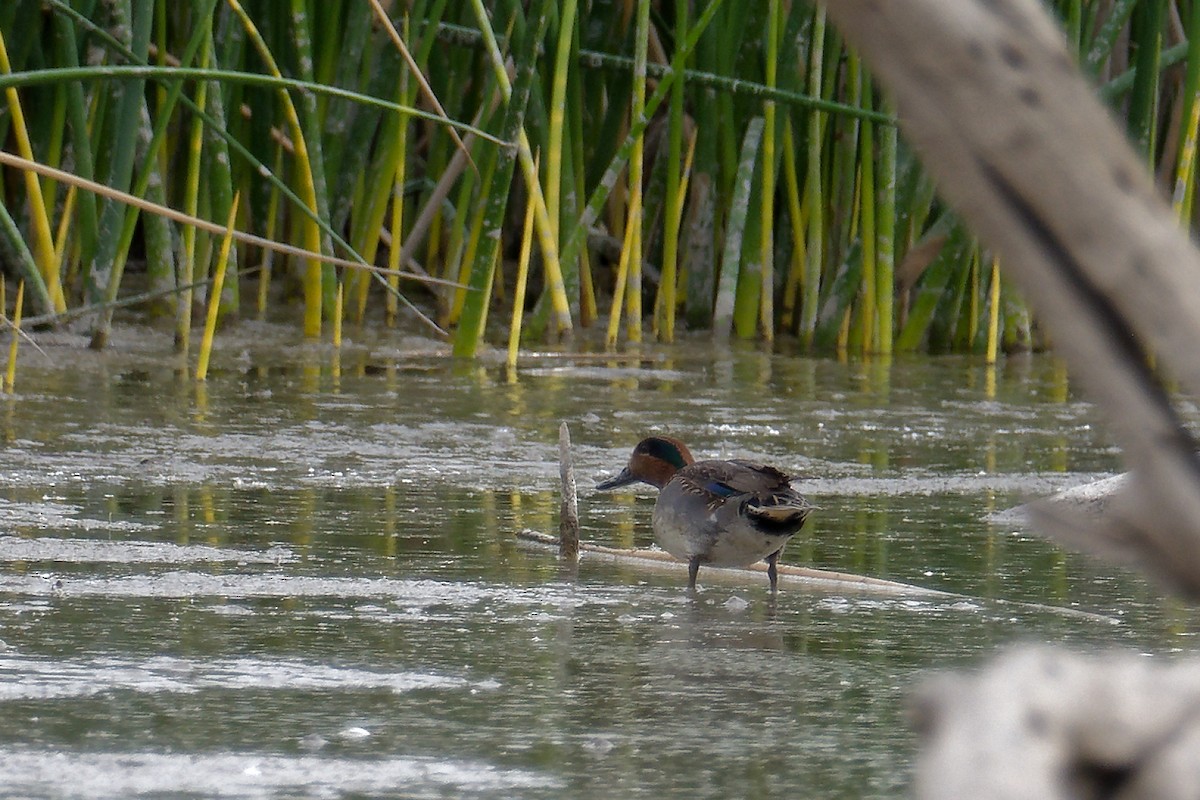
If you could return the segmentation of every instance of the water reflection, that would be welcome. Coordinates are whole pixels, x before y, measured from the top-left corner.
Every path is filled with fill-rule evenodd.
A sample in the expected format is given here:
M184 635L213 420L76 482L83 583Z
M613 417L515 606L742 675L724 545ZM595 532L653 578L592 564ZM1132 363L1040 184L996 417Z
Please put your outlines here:
M928 668L969 663L1013 638L1190 650L1196 618L1131 577L1062 552L1028 533L984 522L988 512L1119 468L1092 408L1073 396L1060 364L1046 357L1011 358L994 368L960 358L847 362L774 355L740 344L573 358L554 353L522 361L516 369L412 355L411 342L370 341L341 350L272 340L267 330L258 340L218 349L209 381L198 387L166 356L108 354L68 370L22 360L21 396L3 399L0 554L0 788L19 796L127 797L189 787L196 796L331 795L512 797L753 796L893 797L905 791L913 739L902 720L907 687ZM520 529L557 530L557 428L565 418L573 428L584 538L619 547L648 546L652 492L593 495L591 479L610 472L647 431L673 432L706 457L755 457L789 468L821 510L787 548L784 560L914 583L964 595L906 599L834 595L787 583L773 603L762 583L713 582L689 599L683 574L585 559L574 574L514 537ZM1028 603L1099 612L1074 616Z

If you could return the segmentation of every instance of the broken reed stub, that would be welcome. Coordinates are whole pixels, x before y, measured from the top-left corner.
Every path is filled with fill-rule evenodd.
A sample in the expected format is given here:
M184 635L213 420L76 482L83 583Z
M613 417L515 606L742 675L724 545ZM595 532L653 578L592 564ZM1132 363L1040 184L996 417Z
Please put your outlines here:
M578 562L580 534L577 497L577 489L570 449L570 438L568 424L564 421L560 426L559 446L560 464L561 494L559 532L559 557L574 563Z

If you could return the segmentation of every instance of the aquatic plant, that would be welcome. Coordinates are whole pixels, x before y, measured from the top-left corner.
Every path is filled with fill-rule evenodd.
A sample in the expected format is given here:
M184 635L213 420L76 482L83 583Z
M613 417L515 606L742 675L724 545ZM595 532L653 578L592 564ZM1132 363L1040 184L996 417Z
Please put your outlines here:
M355 3L126 0L13 0L0 6L1 163L0 262L28 291L27 326L90 313L95 347L104 347L114 310L130 304L174 319L175 342L187 350L194 310L210 306L224 222L240 192L234 239L214 314L294 316L308 337L339 330L343 313L356 325L416 323L451 336L455 354L472 357L484 340L520 347L590 331L611 348L650 336L669 343L684 329L747 339L795 338L803 348L823 352L961 351L987 353L1038 346L1032 313L937 196L866 70L812 3L633 0L609 3L423 0ZM1164 186L1172 186L1181 220L1193 220L1198 108L1200 7L1184 0L1098 4L1055 2L1069 40ZM508 331L486 325L492 309L504 310ZM523 239L532 242L531 254L517 260Z

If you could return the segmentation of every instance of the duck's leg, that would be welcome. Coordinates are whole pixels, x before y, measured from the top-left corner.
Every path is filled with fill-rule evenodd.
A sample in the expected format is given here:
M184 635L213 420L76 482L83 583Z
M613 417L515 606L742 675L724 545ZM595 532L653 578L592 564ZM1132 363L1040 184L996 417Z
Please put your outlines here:
M772 594L777 592L778 571L777 566L778 559L782 552L782 548L767 556L766 560L768 567L767 571L770 583L770 590Z
M700 556L696 555L691 557L688 564L689 580L688 587L689 591L695 591L698 573L701 561Z

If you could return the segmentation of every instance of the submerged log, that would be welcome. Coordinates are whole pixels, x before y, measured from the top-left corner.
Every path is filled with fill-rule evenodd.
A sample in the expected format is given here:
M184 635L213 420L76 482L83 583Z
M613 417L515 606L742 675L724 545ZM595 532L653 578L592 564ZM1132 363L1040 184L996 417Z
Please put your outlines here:
M1105 624L1120 624L1116 618L1075 608L995 598L983 598L863 575L809 567L779 562L777 566L781 588L796 587L805 592L845 595L866 595L933 600L949 603L964 603L963 609L968 611L989 606L1053 614ZM663 550L639 548L617 548L580 541L579 550L581 559L606 561L640 570L665 572L685 577L689 566ZM737 586L766 586L767 563L759 562L745 567L705 569L704 576L705 583ZM551 551L560 547L558 538L525 528L516 534L518 542L540 550Z
M782 579L786 577L807 589L865 594L879 594L895 596L917 596L951 598L962 597L953 593L867 576L778 563L778 572ZM586 542L578 543L579 555L591 559L605 560L641 569L676 572L685 575L688 565L662 550L634 548L615 548ZM705 571L705 581L738 584L761 583L765 586L767 565L762 561L746 567L711 569ZM519 541L544 549L561 548L561 542L556 538L540 532L526 529L517 534Z

